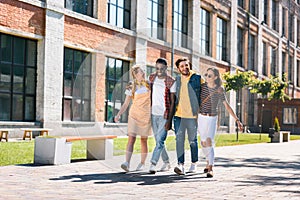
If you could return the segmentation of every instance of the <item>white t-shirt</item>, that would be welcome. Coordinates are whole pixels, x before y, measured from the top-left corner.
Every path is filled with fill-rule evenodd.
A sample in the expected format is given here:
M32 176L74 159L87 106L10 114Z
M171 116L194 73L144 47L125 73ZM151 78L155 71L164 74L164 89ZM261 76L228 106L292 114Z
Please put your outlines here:
M152 114L155 115L163 116L164 115L165 107L165 79L160 79L156 77L153 84L152 93ZM176 91L176 82L174 82L170 89L170 93L175 93Z

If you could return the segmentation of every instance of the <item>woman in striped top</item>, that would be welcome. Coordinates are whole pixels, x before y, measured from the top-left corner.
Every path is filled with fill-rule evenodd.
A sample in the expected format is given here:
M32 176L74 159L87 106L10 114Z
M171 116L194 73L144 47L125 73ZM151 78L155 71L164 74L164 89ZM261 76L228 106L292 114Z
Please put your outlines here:
M205 76L206 82L202 84L201 97L201 102L200 111L198 117L198 128L197 130L201 138L201 142L202 150L206 158L207 163L206 167L204 171L209 178L213 177L214 153L214 139L217 128L217 121L218 115L217 107L219 102L222 102L228 112L234 117L237 124L240 130L244 129L243 128L243 124L241 123L231 107L228 102L225 95L225 90L223 89L219 71L215 68L208 68Z

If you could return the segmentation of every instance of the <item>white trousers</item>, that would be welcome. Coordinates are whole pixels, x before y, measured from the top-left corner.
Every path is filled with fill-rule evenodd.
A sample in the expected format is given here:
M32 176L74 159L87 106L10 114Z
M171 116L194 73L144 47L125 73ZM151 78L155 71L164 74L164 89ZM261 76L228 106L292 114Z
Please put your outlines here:
M200 114L198 114L198 127L197 132L199 133L201 141L202 150L206 159L207 160L209 165L214 165L214 147L215 143L214 142L214 138L216 133L217 127L217 123L218 117L216 116L208 116ZM202 142L205 142L207 138L210 138L212 142L212 146L208 146L204 147L203 146Z

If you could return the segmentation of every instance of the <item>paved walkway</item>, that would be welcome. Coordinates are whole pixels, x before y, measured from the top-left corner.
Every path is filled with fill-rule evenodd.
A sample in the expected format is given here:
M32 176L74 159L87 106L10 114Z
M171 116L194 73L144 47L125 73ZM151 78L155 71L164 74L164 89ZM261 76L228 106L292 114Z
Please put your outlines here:
M152 199L170 199L174 200L183 199L278 199L300 199L300 140L286 143L270 143L223 147L216 148L216 165L214 169L215 177L211 179L206 178L202 172L204 165L203 158L198 166L199 172L180 176L174 174L173 169L168 172L160 172L153 175L147 173L149 164L144 172L132 172L125 174L120 168L120 163L124 160L124 156L117 156L112 159L104 161L94 161L74 162L70 164L57 166L40 166L28 165L8 166L0 167L0 199L76 199L141 199L145 200ZM135 169L138 162L138 156L135 154L132 164ZM175 152L171 152L172 162L172 166L176 165ZM187 161L190 160L188 156Z

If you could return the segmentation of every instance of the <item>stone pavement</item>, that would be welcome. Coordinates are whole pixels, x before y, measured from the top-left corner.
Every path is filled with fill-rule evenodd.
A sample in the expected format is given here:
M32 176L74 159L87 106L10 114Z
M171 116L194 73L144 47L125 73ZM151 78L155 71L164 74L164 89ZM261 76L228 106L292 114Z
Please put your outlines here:
M0 167L0 199L61 199L141 199L145 200L152 199L262 199L300 199L300 140L286 143L269 143L222 147L215 148L216 161L214 171L215 177L210 179L203 174L204 162L202 158L198 166L198 172L181 176L176 175L173 171L173 167L169 172L159 172L153 175L147 173L149 164L143 172L131 172L126 174L120 169L120 165L124 160L124 156L116 156L112 159L103 161L90 161L72 162L71 164L56 166L46 166L24 165L8 166ZM134 155L131 167L135 168L138 163L139 155ZM175 152L170 152L172 161L172 167L176 166ZM187 151L186 167L188 170L190 158ZM146 160L149 162L150 154Z

